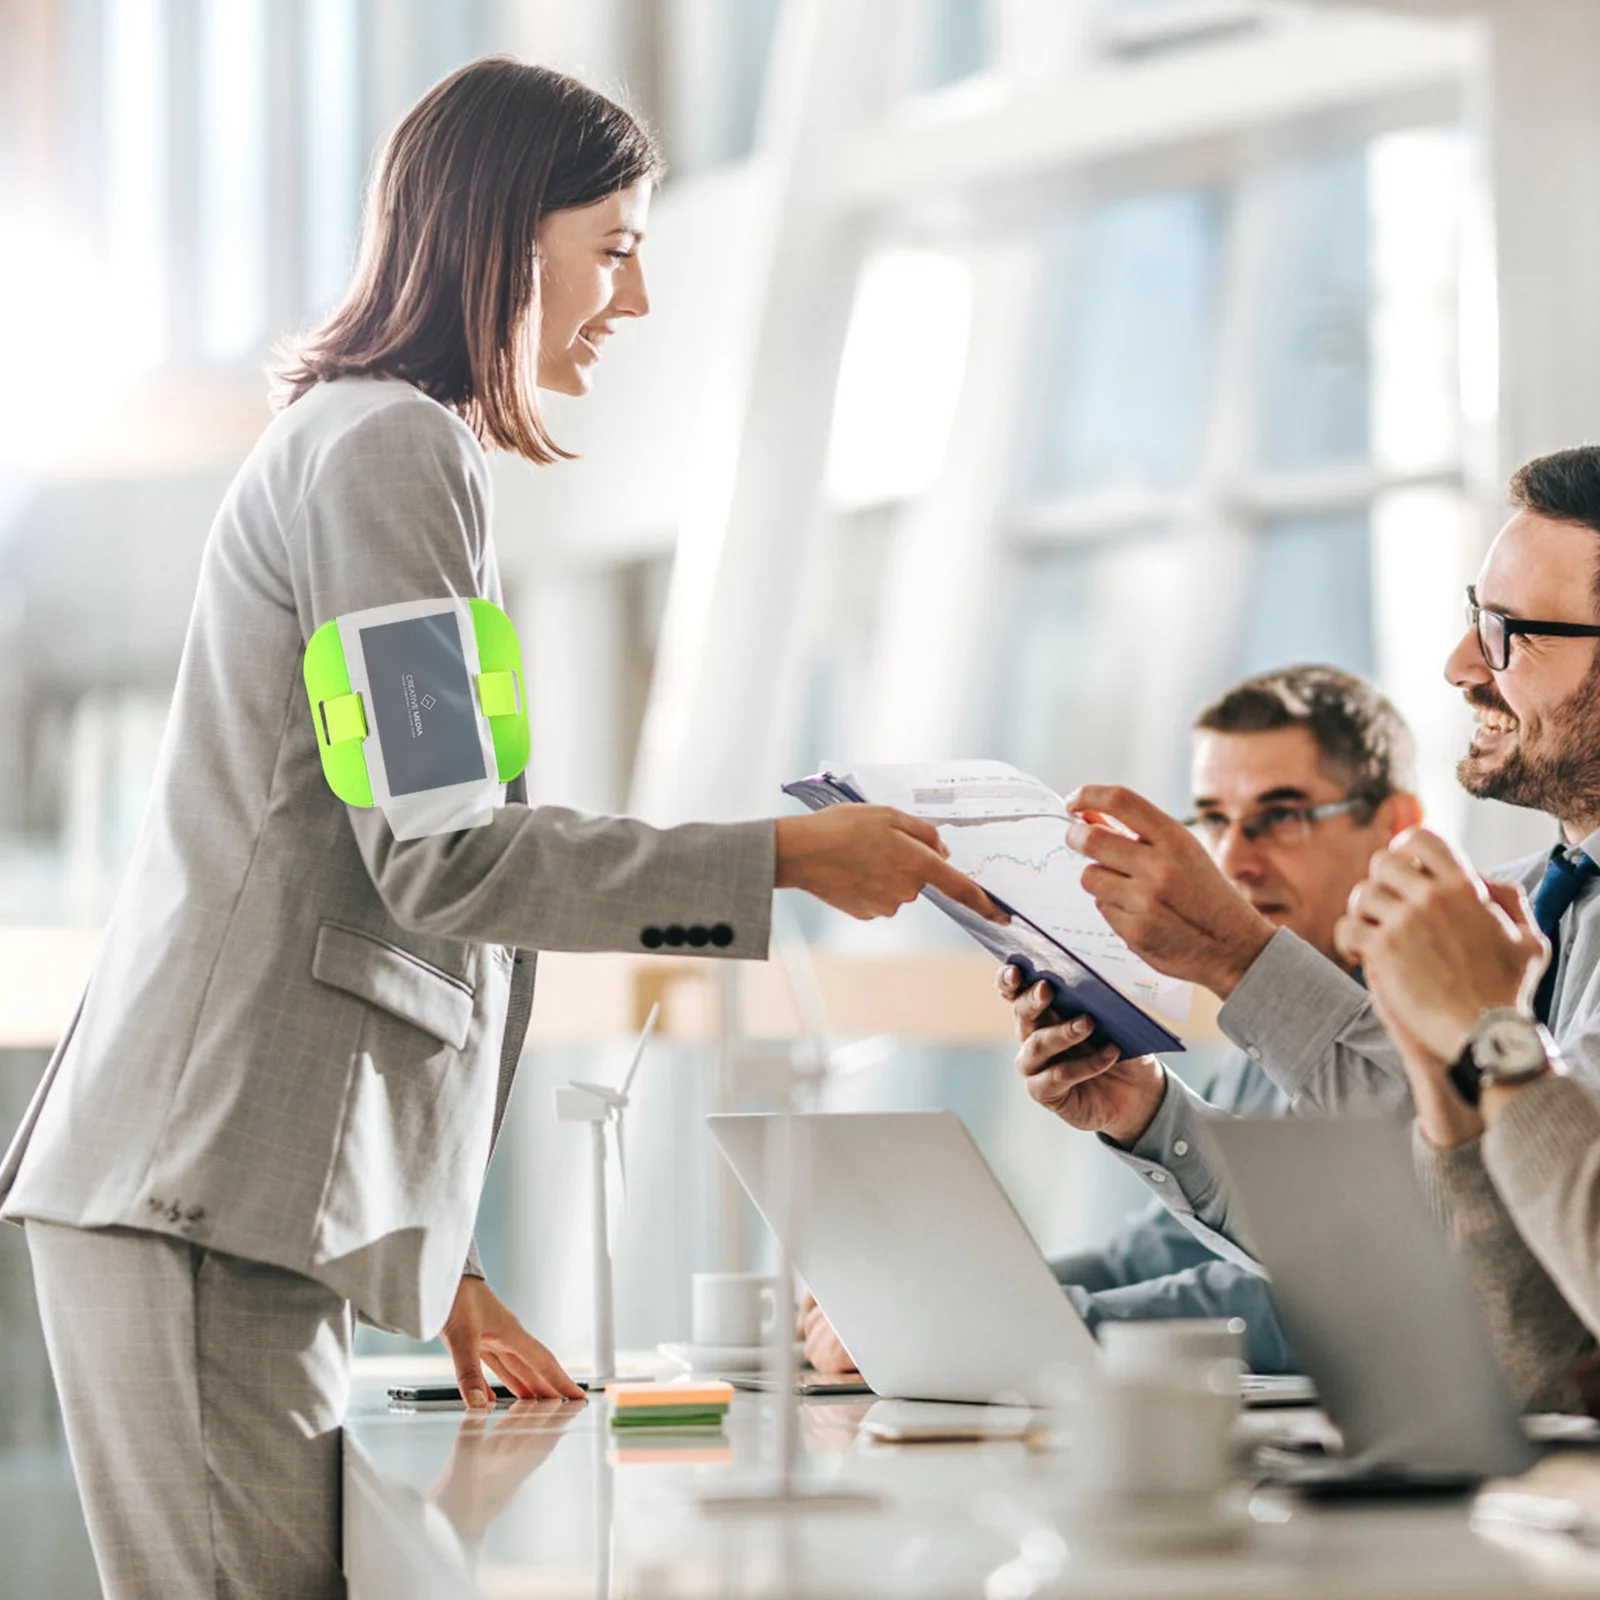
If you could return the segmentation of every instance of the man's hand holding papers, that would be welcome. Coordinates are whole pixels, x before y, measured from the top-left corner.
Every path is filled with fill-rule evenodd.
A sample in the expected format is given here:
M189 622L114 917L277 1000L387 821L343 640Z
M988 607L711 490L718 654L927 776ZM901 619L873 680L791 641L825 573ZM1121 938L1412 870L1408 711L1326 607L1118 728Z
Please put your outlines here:
M1158 972L1200 984L1225 1000L1270 940L1277 928L1232 886L1188 828L1133 791L1119 786L1085 786L1066 797L1066 808L1078 818L1067 831L1068 844L1092 862L1082 873L1082 883L1111 927L1139 957Z
M1165 1093L1165 1070L1154 1056L1123 1057L1117 1047L1091 1037L1094 1024L1087 1016L1059 1018L1051 1008L1052 996L1048 985L1040 983L1025 987L1022 973L1008 965L996 975L1001 997L1012 1003L1020 1046L1016 1061L1033 1099L1076 1129L1101 1134L1126 1147L1135 1144L1159 1109Z

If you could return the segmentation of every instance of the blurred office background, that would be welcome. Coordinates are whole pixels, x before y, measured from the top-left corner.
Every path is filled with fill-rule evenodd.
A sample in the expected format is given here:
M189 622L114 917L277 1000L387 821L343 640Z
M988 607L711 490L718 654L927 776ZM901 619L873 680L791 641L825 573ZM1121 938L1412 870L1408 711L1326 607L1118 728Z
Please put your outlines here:
M216 503L268 417L261 363L270 343L333 305L349 271L364 178L388 128L430 82L475 55L502 50L563 68L627 99L659 129L671 166L643 251L655 312L612 342L591 399L548 402L556 435L582 458L550 470L496 461L499 555L530 663L537 798L670 820L772 812L779 782L828 760L1000 756L1060 786L1116 779L1183 807L1188 721L1201 701L1247 670L1317 658L1375 675L1414 724L1433 819L1487 863L1543 842L1526 817L1463 799L1451 777L1466 721L1438 673L1513 464L1592 435L1600 404L1599 6L1588 0L1396 0L1364 5L1255 0L0 0L0 945L0 1135L12 1130L115 894L161 735L201 547ZM582 1352L588 1333L582 1137L552 1120L552 1084L619 1071L633 1014L563 964L540 999L591 1023L538 1034L484 1204L485 1256L521 1315L559 1349ZM697 1116L739 1094L742 1064L680 1027L652 1058L630 1117L631 1197L618 1247L620 1338L637 1346L684 1333L687 1271L755 1257L754 1231L730 1216ZM1044 1244L1065 1249L1100 1237L1133 1198L1099 1153L1032 1108L1011 1075L1004 1019L888 1038L828 1091L833 1105L950 1105L965 1117ZM69 1495L19 1238L0 1238L0 1484ZM823 955L915 963L955 948L931 914L862 929L799 911ZM69 1595L82 1541L3 1525L24 1502L0 1492L1 1587ZM735 991L710 984L701 1014L728 1017Z

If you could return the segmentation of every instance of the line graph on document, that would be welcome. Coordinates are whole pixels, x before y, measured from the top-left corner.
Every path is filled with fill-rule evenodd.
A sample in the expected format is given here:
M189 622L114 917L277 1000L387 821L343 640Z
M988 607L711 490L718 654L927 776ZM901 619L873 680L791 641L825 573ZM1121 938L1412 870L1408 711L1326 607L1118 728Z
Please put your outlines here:
M1095 971L1140 1002L1182 1023L1188 1011L1188 987L1152 970L1109 925L1080 880L1088 859L1065 843L1062 817L1032 816L940 827L952 864L1084 959Z
M1063 858L1077 860L1084 859L1068 845L1060 844L1047 851L1042 857L1020 855L1005 851L999 851L983 856L974 863L970 875L981 882L986 870L1008 864L1039 878L1050 874L1053 861Z

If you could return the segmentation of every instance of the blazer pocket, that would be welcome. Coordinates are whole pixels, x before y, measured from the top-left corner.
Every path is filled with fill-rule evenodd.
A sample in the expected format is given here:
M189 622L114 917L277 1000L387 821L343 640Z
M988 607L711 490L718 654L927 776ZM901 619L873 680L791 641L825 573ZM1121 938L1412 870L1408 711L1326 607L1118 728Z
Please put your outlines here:
M465 1046L474 1014L474 992L471 986L385 940L335 923L323 922L319 927L311 970L316 980L345 991L401 1019L459 1050Z

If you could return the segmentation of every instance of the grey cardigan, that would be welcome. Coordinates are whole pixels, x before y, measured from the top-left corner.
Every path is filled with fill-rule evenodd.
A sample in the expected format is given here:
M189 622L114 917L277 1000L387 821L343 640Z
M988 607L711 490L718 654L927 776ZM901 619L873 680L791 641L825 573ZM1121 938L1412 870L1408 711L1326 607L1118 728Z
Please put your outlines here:
M1569 1375L1573 1361L1593 1348L1600 1326L1600 1105L1588 1089L1569 1078L1550 1076L1518 1092L1480 1140L1441 1152L1415 1132L1414 1149L1419 1180L1466 1264L1500 1356L1525 1405L1533 1409L1563 1409L1578 1403Z
M489 526L489 478L483 450L460 418L403 382L347 378L314 388L271 423L228 492L209 538L150 807L82 1003L0 1168L4 1217L160 1231L319 1279L380 1325L429 1336L443 1323L467 1257L479 1191L528 1020L535 951L649 949L667 929L706 930L703 954L761 958L767 946L775 851L770 821L668 828L512 802L478 830L399 843L380 814L341 805L324 782L300 674L305 639L339 613L410 599L501 593Z

